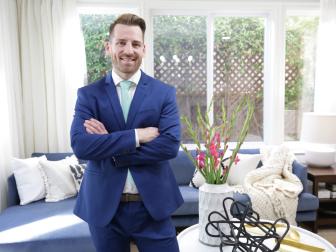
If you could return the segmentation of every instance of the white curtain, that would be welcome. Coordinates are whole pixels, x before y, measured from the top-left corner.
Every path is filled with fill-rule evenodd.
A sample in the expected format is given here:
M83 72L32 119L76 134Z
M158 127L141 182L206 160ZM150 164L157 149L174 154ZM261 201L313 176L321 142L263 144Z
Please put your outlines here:
M10 157L15 156L20 157L24 155L23 133L22 124L22 105L20 60L19 57L19 40L18 38L16 1L10 0L1 0L0 3L0 113L1 117L0 122L0 211L6 207L7 178L10 174Z
M11 157L29 157L32 152L39 151L45 152L70 151L69 134L77 88L84 84L85 60L84 42L80 29L75 0L0 0L0 7L0 145L0 211L6 207L7 178L11 174L10 163Z
M320 19L317 44L315 88L314 111L324 113L336 113L336 100L335 96L336 90L336 66L335 62L336 58L336 0L320 0Z
M83 85L85 65L85 57L84 44L76 11L76 0L17 0L19 15L19 30L21 41L21 58L24 122L25 151L28 156L35 151L49 152L70 151L69 130L72 118L77 88Z

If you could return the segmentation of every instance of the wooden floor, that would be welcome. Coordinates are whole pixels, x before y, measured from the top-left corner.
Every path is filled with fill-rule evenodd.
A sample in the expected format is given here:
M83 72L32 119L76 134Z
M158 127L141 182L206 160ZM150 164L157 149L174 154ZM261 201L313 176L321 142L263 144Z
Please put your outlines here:
M332 227L325 227L319 228L318 232L318 236L319 235L327 240L331 243L336 247L336 227L334 226Z
M327 240L332 244L335 246L336 246L336 227L334 226L332 227L320 227L318 231L318 235L319 235ZM134 244L131 244L131 252L138 252L138 250Z

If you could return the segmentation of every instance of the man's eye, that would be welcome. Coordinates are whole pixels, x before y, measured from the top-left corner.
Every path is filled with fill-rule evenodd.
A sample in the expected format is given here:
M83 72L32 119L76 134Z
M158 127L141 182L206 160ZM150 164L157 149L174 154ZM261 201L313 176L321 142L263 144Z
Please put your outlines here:
M119 41L117 44L121 46L124 46L126 43L123 41Z

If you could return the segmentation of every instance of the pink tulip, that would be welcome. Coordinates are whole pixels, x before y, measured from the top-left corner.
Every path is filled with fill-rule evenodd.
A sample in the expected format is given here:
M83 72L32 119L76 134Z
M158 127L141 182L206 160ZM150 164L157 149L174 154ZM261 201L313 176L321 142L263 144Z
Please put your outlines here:
M216 146L214 142L212 141L210 144L210 149L209 147L211 155L216 159L218 158L218 154Z
M205 165L205 154L204 152L200 152L196 157L197 164L200 169L203 169Z
M217 148L219 149L220 147L220 133L216 132L211 142L215 143Z

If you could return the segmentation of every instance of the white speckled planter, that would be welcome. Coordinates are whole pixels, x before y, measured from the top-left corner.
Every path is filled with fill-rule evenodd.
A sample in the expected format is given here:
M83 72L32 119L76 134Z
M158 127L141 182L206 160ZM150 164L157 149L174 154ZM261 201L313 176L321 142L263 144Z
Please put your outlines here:
M214 246L220 246L220 238L212 237L206 234L205 228L208 222L208 218L209 214L213 211L217 211L224 215L223 203L223 199L227 197L233 197L233 192L230 186L226 184L217 185L204 183L199 189L199 240L203 243L207 245ZM230 234L230 228L228 224L221 224L220 227L222 231L226 234ZM209 230L211 234L219 234L212 226L207 230ZM229 212L230 206L226 206L226 208ZM211 219L216 221L216 218Z

